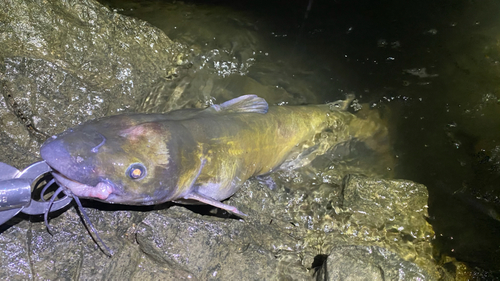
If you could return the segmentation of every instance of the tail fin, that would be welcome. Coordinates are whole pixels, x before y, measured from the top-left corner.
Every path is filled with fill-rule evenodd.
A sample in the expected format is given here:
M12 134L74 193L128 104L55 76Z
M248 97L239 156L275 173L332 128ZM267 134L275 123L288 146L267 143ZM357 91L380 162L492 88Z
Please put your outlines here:
M396 159L393 150L393 144L391 139L389 130L390 112L387 110L382 110L370 109L369 106L364 106L355 114L357 118L353 118L348 126L349 134L353 140L351 148L356 156L361 158L360 165L362 170L369 170L374 175L378 175L386 177L394 177L394 168L396 164Z
M369 176L375 176L392 177L395 160L386 119L382 118L378 110L371 109L367 106L361 107L355 115L346 110L353 105L354 95L347 95L345 100L336 101L328 104L330 111L327 129L316 135L313 141L302 146L301 150L294 154L281 165L280 169L287 170L294 170L310 164L313 160L318 159L318 163L333 163L339 173L344 174L360 172Z
M319 139L317 150L315 152L316 156L321 156L336 164L335 165L341 173L362 173L368 176L383 177L393 177L396 160L393 150L393 147L389 132L390 111L382 109L373 109L366 105L362 105L354 102L354 94L346 95L346 99L334 102L328 104L332 112L330 128L322 133L323 137ZM357 110L355 114L351 114L347 110L350 106Z

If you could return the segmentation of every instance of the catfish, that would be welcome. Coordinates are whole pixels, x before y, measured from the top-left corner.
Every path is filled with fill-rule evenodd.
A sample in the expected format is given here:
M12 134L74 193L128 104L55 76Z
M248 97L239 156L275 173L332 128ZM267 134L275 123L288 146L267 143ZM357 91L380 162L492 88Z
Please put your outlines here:
M255 95L246 95L203 109L181 109L162 114L149 114L133 113L111 116L87 122L49 138L41 147L41 156L53 170L52 175L61 188L59 192L72 196L81 207L78 198L86 198L114 204L139 205L150 205L163 203L168 201L206 204L226 210L239 216L246 216L238 208L221 202L234 194L248 178L267 175L280 168L293 169L307 164L316 156L326 151L329 145L317 144L317 140L325 130L331 131L338 143L356 137L348 125L357 122L355 115L346 110L352 99L319 105L289 106L269 106L265 100Z

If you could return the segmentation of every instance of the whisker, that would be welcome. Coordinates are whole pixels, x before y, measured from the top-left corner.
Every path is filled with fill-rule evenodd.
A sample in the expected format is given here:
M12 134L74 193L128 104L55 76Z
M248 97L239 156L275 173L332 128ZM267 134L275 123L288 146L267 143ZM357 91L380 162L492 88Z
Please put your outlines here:
M57 199L58 195L63 191L63 187L59 187L52 196L49 202L49 204L44 214L44 221L46 226L49 233L52 234L52 231L49 224L48 223L48 215L50 211L51 207L56 199ZM43 195L43 190L42 193ZM44 188L45 190L45 187Z
M41 201L46 202L45 197L44 199L45 193L50 186L54 183L55 183L55 179L53 179L47 183L42 190L41 193L40 198L41 196Z
M97 243L99 247L106 255L110 257L113 255L113 251L105 244L94 227L86 213L80 201L77 196L73 196L74 199L77 204L79 210L83 216L86 223L86 224L95 235L95 236L98 240L98 241L102 244ZM102 245L105 249L106 251L100 246ZM91 235L93 238L95 237Z

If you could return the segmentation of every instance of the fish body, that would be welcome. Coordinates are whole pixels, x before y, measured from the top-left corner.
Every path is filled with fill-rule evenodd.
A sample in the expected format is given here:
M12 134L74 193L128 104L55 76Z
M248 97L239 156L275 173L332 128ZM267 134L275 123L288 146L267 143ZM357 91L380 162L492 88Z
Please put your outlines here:
M204 109L183 109L164 114L125 114L107 117L88 122L48 139L41 148L41 156L54 170L53 175L58 183L77 197L130 205L151 205L169 201L184 202L200 202L241 214L236 208L219 202L234 194L248 178L255 176L265 175L277 169L285 162L290 163L303 157L304 146L308 145L325 129L344 131L354 116L343 109L341 103L303 106L268 106L265 100L254 95L247 95Z

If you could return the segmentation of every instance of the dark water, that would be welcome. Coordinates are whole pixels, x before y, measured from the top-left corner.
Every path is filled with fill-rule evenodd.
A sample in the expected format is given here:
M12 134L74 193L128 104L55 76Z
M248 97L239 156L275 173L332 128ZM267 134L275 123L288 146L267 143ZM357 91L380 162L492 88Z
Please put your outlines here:
M494 277L500 266L500 1L426 1L348 1L344 0L330 1L224 1L174 2L151 1L103 2L119 12L146 20L164 30L171 38L200 49L202 53L212 49L225 50L239 62L251 61L242 73L264 84L280 87L297 96L304 95L307 102L324 102L342 98L345 93L355 93L359 100L385 112L390 127L398 162L395 168L396 176L425 184L429 191L430 220L436 232L436 250L465 262L482 273L476 276Z

